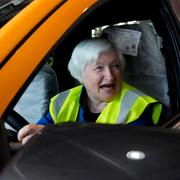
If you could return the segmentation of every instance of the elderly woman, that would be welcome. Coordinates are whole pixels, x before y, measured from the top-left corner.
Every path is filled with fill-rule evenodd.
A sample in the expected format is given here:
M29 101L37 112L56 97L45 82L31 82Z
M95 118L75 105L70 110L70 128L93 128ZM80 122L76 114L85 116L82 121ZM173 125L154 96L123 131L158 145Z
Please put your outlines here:
M161 114L162 108L162 104L155 99L145 94L133 87L123 81L123 69L125 65L123 55L118 53L112 43L106 39L96 38L84 40L77 45L73 51L71 58L68 65L68 68L72 76L82 84L69 90L62 92L51 99L51 101L48 114L43 118L38 121L36 125L32 124L26 126L21 129L18 134L18 139L24 143L46 125L55 123L56 124L67 122L77 122L81 123L86 122L91 122L113 124L118 124L122 123L125 124L149 126L157 124Z

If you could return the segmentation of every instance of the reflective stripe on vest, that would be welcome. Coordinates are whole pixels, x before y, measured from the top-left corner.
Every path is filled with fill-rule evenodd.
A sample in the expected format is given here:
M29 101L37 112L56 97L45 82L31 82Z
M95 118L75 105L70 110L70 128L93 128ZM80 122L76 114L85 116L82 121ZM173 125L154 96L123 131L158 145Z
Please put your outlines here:
M52 117L55 124L63 122L68 122L73 121L75 123L79 108L79 99L82 88L82 86L78 86L78 87L73 88L69 90L63 92L57 95L51 99L50 106L50 113Z
M148 105L154 103L152 117L154 123L155 125L158 121L161 113L162 105L159 103L153 98L145 94L131 86L125 83L123 83L121 91L117 97L105 107L96 121L96 123L104 123L115 124L126 123L126 124L134 121L140 117L140 116ZM53 98L52 99L50 105L50 112L53 119L55 123L67 122L71 121L75 122L78 114L79 106L79 97L83 86L79 86L63 92Z
M67 90L65 91L59 94L61 95L57 96L55 101L54 102L54 109L55 115L57 118L59 111L59 110L62 106L64 103L64 102L66 99L68 95L70 90Z
M129 111L138 97L140 96L144 96L145 94L140 91L136 90L134 90L130 91L132 90L128 91L127 92L124 96L121 104L120 113L117 120L117 124L124 123L125 123L127 116L129 112Z

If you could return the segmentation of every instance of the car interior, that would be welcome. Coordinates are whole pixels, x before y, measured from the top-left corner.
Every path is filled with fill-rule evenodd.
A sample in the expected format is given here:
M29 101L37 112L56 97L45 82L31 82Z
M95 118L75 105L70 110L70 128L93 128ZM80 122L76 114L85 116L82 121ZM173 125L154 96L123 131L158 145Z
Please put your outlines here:
M123 37L119 35L122 29L138 31L142 33L137 44L137 54L139 55L134 56L126 54L124 55L126 60L126 65L124 73L124 78L127 82L164 103L168 110L167 114L171 114L171 107L174 107L174 100L171 95L172 93L169 84L169 76L167 76L167 66L168 62L167 59L168 53L164 54L166 45L163 38L165 32L158 29L158 24L160 20L156 17L161 17L159 14L158 3L153 4L150 3L151 6L157 6L156 11L151 11L151 9L142 9L137 2L132 4L136 8L127 15L125 9L128 9L128 2L123 4L122 6L117 6L111 3L111 1L104 1L104 3L101 2L99 6L93 7L86 14L79 18L57 43L48 53L43 61L45 64L41 70L36 70L32 76L32 81L14 108L14 110L26 119L29 123L35 123L38 117L31 118L25 115L24 107L27 106L27 110L30 114L32 106L36 102L37 106L41 107L40 110L42 111L41 116L43 116L48 110L48 103L51 97L57 93L73 87L79 83L72 78L67 69L67 64L70 58L73 49L77 43L86 38L95 37L104 37L112 39L117 39ZM44 67L46 67L46 72L49 70L52 78L45 78L45 75L40 75ZM37 92L30 88L36 81L35 88L39 82L41 92ZM37 79L42 79L43 83L37 81ZM47 63L51 58L51 65ZM29 105L22 102L26 102L30 102ZM29 97L29 95L31 100L25 99ZM36 97L34 101L32 97ZM139 3L143 3L140 0ZM41 100L37 98L39 96Z
M32 104L35 104L41 108L39 119L48 111L48 105L51 98L57 93L76 86L78 82L72 78L67 69L67 64L70 58L73 49L77 43L84 39L94 37L101 37L108 38L119 46L117 40L121 41L123 31L134 34L140 31L140 35L135 45L130 47L132 40L124 47L128 52L129 48L136 49L136 55L130 55L127 53L124 54L126 61L126 65L124 73L124 77L125 81L151 96L153 96L164 104L166 108L166 116L163 122L160 122L159 127L171 127L179 118L178 112L180 95L177 89L179 89L176 67L176 62L173 62L173 54L176 54L173 44L174 42L170 39L171 29L166 28L165 16L163 10L159 8L159 3L164 3L162 0L155 3L152 1L124 1L122 5L119 5L106 0L96 4L78 19L49 51L42 61L42 64L38 66L27 82L24 86L24 92L22 96L16 97L16 102L8 112L4 122L9 123L5 126L8 130L9 141L17 141L16 135L16 131L26 124L29 123L34 123L38 120L37 116L33 118L28 117L28 113L32 112ZM13 154L20 148L11 143L11 153ZM129 3L134 8L129 11ZM25 113L24 109L27 109L27 116L22 113ZM27 104L27 97L36 97L28 100ZM13 120L18 119L19 125ZM34 92L33 83L37 83L34 86L36 90ZM13 128L9 130L9 124ZM37 90L41 90L42 91L37 93ZM121 47L118 48L122 51ZM175 69L174 73L171 72Z
M145 9L141 9L137 2L134 4L135 10L131 12L128 16L124 9L128 9L128 2L123 4L122 7L113 5L109 2L105 2L99 6L92 8L91 13L79 18L60 40L54 47L53 52L54 64L52 66L56 73L59 85L60 92L74 86L78 83L72 78L67 69L67 64L70 58L73 49L77 43L83 39L93 37L106 36L112 38L111 35L116 39L118 38L118 32L112 32L110 36L110 31L115 27L120 31L120 29L135 30L142 32L138 48L138 56L132 56L125 54L126 66L124 73L124 77L126 81L148 94L156 98L165 104L167 108L167 115L176 112L177 107L177 96L169 83L171 77L167 75L172 65L169 66L169 59L170 54L166 51L167 45L164 38L167 32L162 31L159 27L160 20L156 17L160 17L158 7L158 3L152 5L157 6L157 12ZM68 80L69 83L63 83L63 80ZM168 42L169 48L171 46ZM109 32L105 32L105 30Z

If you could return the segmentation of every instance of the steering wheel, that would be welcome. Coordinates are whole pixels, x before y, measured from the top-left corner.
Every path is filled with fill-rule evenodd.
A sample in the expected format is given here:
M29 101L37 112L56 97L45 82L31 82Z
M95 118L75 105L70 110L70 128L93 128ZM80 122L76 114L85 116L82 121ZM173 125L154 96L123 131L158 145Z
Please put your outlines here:
M30 123L26 120L18 113L14 110L11 110L11 111L8 116L5 120L5 122L18 132L22 127Z
M10 110L12 111L8 114L7 118L5 118L5 122L11 127L15 130L7 129L6 127L7 136L10 148L11 154L13 154L21 147L21 143L18 142L17 136L17 132L24 126L30 123L26 120L18 113L14 110Z

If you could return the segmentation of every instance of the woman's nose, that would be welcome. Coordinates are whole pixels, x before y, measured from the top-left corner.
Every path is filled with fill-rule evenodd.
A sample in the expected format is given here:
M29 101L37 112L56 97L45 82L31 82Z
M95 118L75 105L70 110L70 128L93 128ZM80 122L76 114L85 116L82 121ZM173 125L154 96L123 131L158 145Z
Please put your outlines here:
M104 75L105 73L105 78L109 80L112 80L114 77L112 72L110 68L106 68L105 71Z

